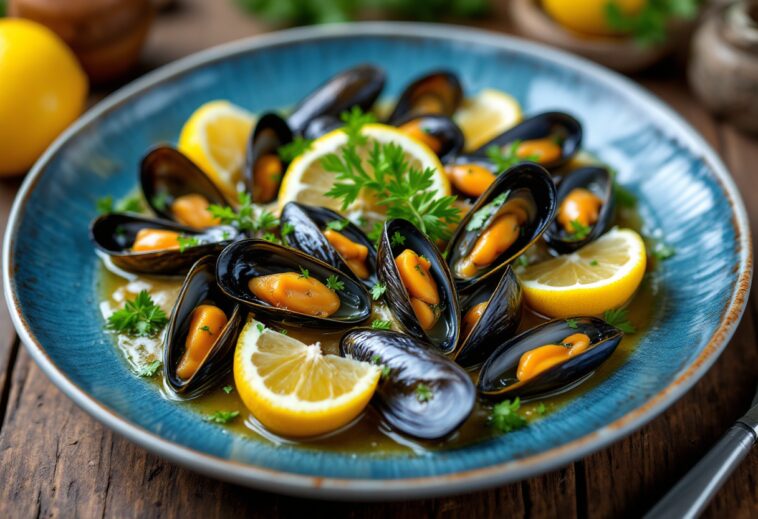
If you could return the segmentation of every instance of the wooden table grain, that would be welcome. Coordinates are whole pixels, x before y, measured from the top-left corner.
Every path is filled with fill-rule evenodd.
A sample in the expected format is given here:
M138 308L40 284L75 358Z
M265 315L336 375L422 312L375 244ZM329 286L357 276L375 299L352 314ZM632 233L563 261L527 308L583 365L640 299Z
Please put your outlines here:
M134 445L95 422L56 389L38 369L16 337L4 306L0 302L0 517L201 517L205 518L294 516L305 517L495 517L638 517L666 492L749 406L758 380L758 350L756 346L757 298L753 295L735 336L717 363L685 397L648 425L614 445L555 472L515 484L473 494L410 502L363 504L317 502L265 493L213 480L167 462ZM228 1L184 0L157 18L145 51L142 68L146 70L207 47L271 28L240 12ZM698 129L725 160L743 194L753 229L758 229L758 193L754 176L758 174L758 142L711 117L689 93L680 68L672 62L634 79L663 99ZM758 449L737 470L705 512L707 517L758 517ZM19 180L0 181L0 230L4 227ZM477 24L495 30L508 29L500 6L492 17ZM93 102L104 93L94 92Z

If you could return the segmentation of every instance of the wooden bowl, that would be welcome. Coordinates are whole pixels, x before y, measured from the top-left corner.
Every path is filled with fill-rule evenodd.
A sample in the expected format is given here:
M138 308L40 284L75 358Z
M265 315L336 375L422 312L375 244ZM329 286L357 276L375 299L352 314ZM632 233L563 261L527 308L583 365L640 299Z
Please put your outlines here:
M541 7L538 0L510 0L509 5L510 15L515 29L523 36L575 53L618 71L628 73L639 71L652 65L671 52L691 32L692 22L676 22L671 25L667 42L660 45L642 46L629 36L607 37L585 35L569 30L551 18Z

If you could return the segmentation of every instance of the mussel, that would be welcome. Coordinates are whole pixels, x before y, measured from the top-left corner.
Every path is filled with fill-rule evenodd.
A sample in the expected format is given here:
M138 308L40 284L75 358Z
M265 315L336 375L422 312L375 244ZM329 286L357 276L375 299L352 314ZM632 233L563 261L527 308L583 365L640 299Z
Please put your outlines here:
M222 380L230 371L237 337L243 320L242 313L239 305L222 294L215 281L215 256L204 256L193 265L186 277L173 308L165 335L163 368L165 379L172 390L181 395L191 397L200 394Z
M336 75L317 88L296 106L287 121L292 132L297 135L302 135L310 123L315 119L322 116L338 116L343 112L356 106L365 111L369 110L382 91L385 81L385 75L383 71L371 65L358 65Z
M305 129L303 133L304 138L311 140L316 139L334 130L344 126L343 122L339 117L330 115L325 115L312 119Z
M190 159L180 151L170 146L160 145L149 151L141 161L140 178L141 188L145 199L154 212L161 218L192 227L204 228L220 224L208 211L208 206L212 204L224 206L229 204L225 196L212 180Z
M232 226L216 226L200 230L170 221L150 218L132 214L104 214L94 220L90 227L90 238L98 250L108 255L115 266L131 272L151 274L185 274L196 260L208 254L216 255L227 245L240 236L239 230Z
M488 149L494 145L505 150L517 143L516 155L522 159L536 162L548 169L558 168L570 160L581 149L582 135L582 126L573 116L562 112L545 112L527 119L491 140L473 152L473 156L486 157Z
M282 225L291 225L291 231L283 236L287 244L329 264L370 288L376 284L376 251L373 244L359 228L337 213L326 208L308 206L294 202L289 202L284 207L281 214Z
M248 142L246 153L245 164L243 169L246 186L251 195L253 202L262 204L271 202L275 199L278 193L282 177L287 165L279 155L279 148L293 141L293 135L286 121L276 114L272 113L266 113L259 118Z
M550 176L544 168L534 163L521 163L500 174L487 191L478 199L471 210L462 219L448 245L446 257L457 286L461 290L466 289L509 264L537 240L552 221L556 210L556 188Z
M550 321L527 331L501 344L483 365L479 374L478 389L481 395L492 398L532 397L553 394L570 388L581 382L611 356L623 337L623 332L599 318L591 317L578 317L569 319Z
M509 265L500 276L492 276L485 282L475 285L471 291L460 294L460 303L462 311L462 325L461 340L454 361L467 368L479 365L486 360L497 346L513 336L518 328L522 313L522 288Z
M336 328L359 324L367 319L371 312L371 300L365 288L351 277L334 267L296 249L259 240L240 240L225 249L218 257L216 275L219 286L226 295L242 304L258 317L288 325Z
M407 86L400 96L394 109L388 118L388 123L394 125L417 115L436 115L452 116L460 105L463 99L463 90L457 75L448 71L435 71L427 74L417 79Z
M613 223L615 198L611 174L606 167L588 166L573 171L563 177L557 189L558 207L555 219L545 232L544 239L550 248L559 254L572 252L596 239L608 230Z
M462 150L464 143L464 137L462 131L452 119L443 115L418 115L403 120L398 123L398 128L426 145L435 152L443 163L452 159Z
M470 200L474 200L483 194L494 182L498 173L496 165L489 160L482 157L466 155L459 155L445 160L445 172L447 177L458 196Z
M358 329L349 330L342 338L340 344L340 353L345 356L383 366L384 374L373 400L375 406L391 427L405 434L423 439L436 439L445 437L455 431L472 412L476 397L476 390L469 376L462 368L430 348L428 344L401 333L387 330Z
M449 270L437 247L411 223L403 219L393 219L386 222L382 231L377 258L377 270L379 279L386 287L385 300L391 312L404 330L412 336L432 344L436 349L444 354L453 354L460 334L460 311L457 293Z

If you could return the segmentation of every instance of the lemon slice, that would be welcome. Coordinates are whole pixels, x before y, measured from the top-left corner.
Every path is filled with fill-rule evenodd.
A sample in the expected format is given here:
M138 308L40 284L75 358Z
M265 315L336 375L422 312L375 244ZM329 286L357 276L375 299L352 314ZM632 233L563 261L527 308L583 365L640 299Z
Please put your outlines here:
M455 121L461 129L465 138L465 146L464 151L472 151L479 148L495 137L519 123L522 119L522 113L520 105L513 97L506 93L495 89L484 89L475 96L466 99L454 116Z
M185 123L180 134L178 148L200 166L224 193L232 200L236 200L238 183L242 180L242 167L244 163L247 143L256 118L245 110L226 101L217 100L206 103L196 110Z
M262 424L275 433L296 437L312 436L333 431L347 424L359 415L369 402L377 386L380 376L380 369L374 365L332 355L322 355L319 344L307 345L295 339L267 328L251 318L244 327L237 344L233 366L235 384L240 397L251 412Z
M519 274L527 304L539 313L552 317L567 317L575 315L598 315L610 309L619 307L631 297L639 286L646 269L646 250L642 238L634 230L614 228L595 241L570 254L563 255L527 267Z
M347 141L347 135L339 128L314 141L310 149L292 162L284 175L279 193L278 204L281 209L287 202L294 201L315 206L322 206L337 211L341 211L341 200L325 196L335 182L335 174L326 171L321 164L321 160L330 153L338 153ZM410 166L422 170L430 167L435 173L431 190L436 192L438 197L450 195L450 185L443 168L436 154L427 146L393 127L380 124L369 124L362 128L362 134L368 137L368 143L360 148L359 152L367 169L365 159L374 142L385 143L393 142L402 147ZM370 193L364 193L348 208L347 215L358 214L373 219L380 219L385 213L384 207L378 205Z

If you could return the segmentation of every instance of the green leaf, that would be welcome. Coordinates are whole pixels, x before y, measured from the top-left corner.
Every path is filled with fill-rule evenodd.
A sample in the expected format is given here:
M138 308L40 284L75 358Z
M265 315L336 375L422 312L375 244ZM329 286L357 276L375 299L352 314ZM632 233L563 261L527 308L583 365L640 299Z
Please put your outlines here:
M547 411L546 407L544 403L540 402L537 407L536 410L536 411L539 415L543 416L545 415Z
M339 279L337 275L331 274L333 275L328 276L326 280L326 287L334 291L340 291L344 290L345 286L344 282Z
M381 282L377 282L372 288L371 291L372 299L375 301L379 300L385 292L387 288L385 284Z
M229 385L227 385L222 388L222 389L224 393L229 394L233 391L233 386Z
M391 237L390 242L393 247L397 246L401 246L405 244L406 239L400 232L396 231L395 231Z
M513 401L505 400L495 405L492 410L489 419L489 424L498 430L503 433L508 433L526 426L527 422L525 418L519 414L520 404L520 400L517 396Z
M256 327L259 333L263 333L266 327L262 323L258 323L257 322Z
M274 230L279 226L279 220L274 214L267 210L263 209L256 212L248 193L240 193L238 197L239 205L236 211L231 207L212 204L207 208L212 216L219 219L223 225L233 225L241 231L249 233L254 236L258 236Z
M583 224L577 220L573 220L570 222L571 228L569 232L572 234L571 241L579 241L584 239L588 236L592 229L591 227Z
M522 142L521 140L516 140L506 146L492 145L487 147L485 151L486 155L494 164L498 173L502 173L517 164L529 161L537 162L539 157L532 155L524 157L520 157L518 153L519 148Z
M308 279L310 276L309 271L308 269L301 266L299 266L299 269L300 273L299 277L302 278Z
M179 245L179 249L180 253L182 253L189 248L197 246L201 244L201 240L195 236L190 236L180 235L177 239Z
M510 190L498 195L498 196L490 202L474 213L466 226L466 231L474 231L482 228L487 222L492 214L496 213L505 202L510 194Z
M614 187L614 194L616 202L622 207L628 208L632 208L636 207L637 201L637 197L627 188L615 182Z
M135 336L152 336L156 334L164 327L168 320L165 313L159 306L155 304L147 291L143 290L133 300L125 302L124 308L113 313L108 319L107 328L120 333Z
M640 45L645 46L655 45L663 43L667 40L669 24L673 19L689 20L694 19L697 15L703 0L649 0L640 11L633 14L627 14L616 2L610 1L606 4L606 19L610 27L622 33L630 33Z
M596 259L592 259L589 263L590 266L598 266L599 263L598 262Z
M415 389L415 393L416 397L419 402L427 402L431 400L434 396L432 390L426 385L422 383L418 383Z
M284 238L293 232L294 232L294 225L288 222L286 222L281 225L280 234L282 238Z
M633 326L629 320L628 315L628 310L619 308L620 309L612 309L605 312L603 316L604 320L609 324L628 334L632 334L636 332L636 327Z
M151 202L154 207L160 210L164 210L167 208L168 200L168 194L164 192L160 192L152 197Z
M109 195L97 199L96 204L96 209L98 213L103 214L113 213L113 197Z
M330 230L339 231L337 232L341 231L350 224L346 218L341 220L334 220L327 223L326 228Z
M391 329L392 324L391 321L387 320L381 320L375 319L377 320L373 320L371 324L371 328L376 329L380 329L387 330Z
M214 423L221 424L226 424L235 419L240 415L239 411L217 411L212 414L206 417L207 421Z
M162 364L160 360L154 360L141 368L138 372L138 376L149 378L155 375Z
M578 323L576 319L569 318L565 320L565 321L568 327L572 329L577 329L578 327Z
M212 331L208 325L203 325L205 326L201 326L199 330L204 331L210 335L213 336L213 332Z
M672 257L676 254L675 248L663 242L657 242L651 251L651 255L657 260L664 261Z
M120 202L116 207L116 212L132 212L139 213L144 211L144 207L141 199L137 196L133 196L125 199Z
M300 136L295 136L293 141L278 148L277 152L282 161L286 163L292 162L296 157L304 153L310 149L313 141L309 139L306 139Z

